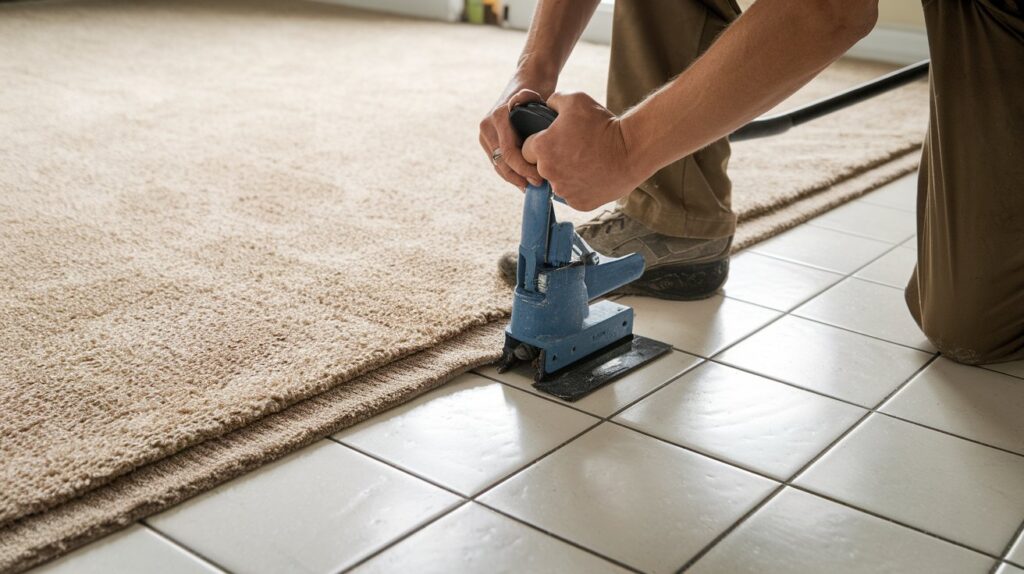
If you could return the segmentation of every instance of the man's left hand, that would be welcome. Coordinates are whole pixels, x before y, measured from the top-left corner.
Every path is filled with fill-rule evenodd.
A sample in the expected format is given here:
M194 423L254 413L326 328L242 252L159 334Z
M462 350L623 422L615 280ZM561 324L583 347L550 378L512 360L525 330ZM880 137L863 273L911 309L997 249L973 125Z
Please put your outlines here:
M561 94L555 93L547 99L547 105L558 113L556 120L545 130L527 139L522 148L524 158L537 166L538 173L551 184L554 193L566 200L569 205L577 210L588 211L627 195L646 179L646 175L636 173L635 164L630 161L629 151L619 118L589 96L582 93Z

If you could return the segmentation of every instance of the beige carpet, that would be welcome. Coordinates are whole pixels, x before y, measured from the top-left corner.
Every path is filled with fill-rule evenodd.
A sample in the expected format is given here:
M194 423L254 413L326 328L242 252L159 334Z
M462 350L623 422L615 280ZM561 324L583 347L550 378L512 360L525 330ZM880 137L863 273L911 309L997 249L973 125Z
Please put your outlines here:
M255 1L92 2L0 4L0 250L0 405L0 571L21 569L71 549L442 383L460 372L497 358L510 297L494 275L494 260L517 241L521 196L498 181L476 143L476 124L507 76L524 36L520 32L383 17L312 3ZM919 85L771 142L739 144L732 164L744 246L913 169L926 117L924 85ZM582 44L565 74L563 87L602 94L608 48ZM827 93L881 73L883 66L848 63L831 69L799 99Z

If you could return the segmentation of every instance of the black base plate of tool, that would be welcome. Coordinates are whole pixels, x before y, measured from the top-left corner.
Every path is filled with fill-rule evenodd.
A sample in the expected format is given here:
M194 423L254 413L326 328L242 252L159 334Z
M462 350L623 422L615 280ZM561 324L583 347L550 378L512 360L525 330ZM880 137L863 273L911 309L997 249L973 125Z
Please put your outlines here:
M639 336L630 336L603 349L565 369L548 375L533 385L538 390L569 402L573 402L668 352L671 348L669 344ZM543 364L542 356L539 364Z

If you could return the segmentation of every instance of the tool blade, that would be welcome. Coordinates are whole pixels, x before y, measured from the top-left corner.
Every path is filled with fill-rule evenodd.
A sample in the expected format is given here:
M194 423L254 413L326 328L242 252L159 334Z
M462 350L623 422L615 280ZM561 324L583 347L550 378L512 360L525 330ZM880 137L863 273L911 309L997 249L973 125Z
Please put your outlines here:
M620 340L576 363L544 377L533 385L538 390L569 402L574 402L603 386L648 363L668 352L672 348L668 344L641 336L631 336Z

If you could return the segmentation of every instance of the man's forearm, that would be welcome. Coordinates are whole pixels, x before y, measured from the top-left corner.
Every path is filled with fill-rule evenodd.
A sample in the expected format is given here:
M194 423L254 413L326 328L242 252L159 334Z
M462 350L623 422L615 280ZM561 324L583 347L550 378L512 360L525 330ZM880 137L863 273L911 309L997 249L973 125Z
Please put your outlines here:
M600 0L540 0L537 4L525 46L519 60L517 75L537 81L549 84L552 91L559 74L593 14Z
M726 135L775 106L806 83L871 29L876 18L876 0L759 0L721 36L701 58L679 76L622 117L622 129L628 153L637 170L646 176Z

